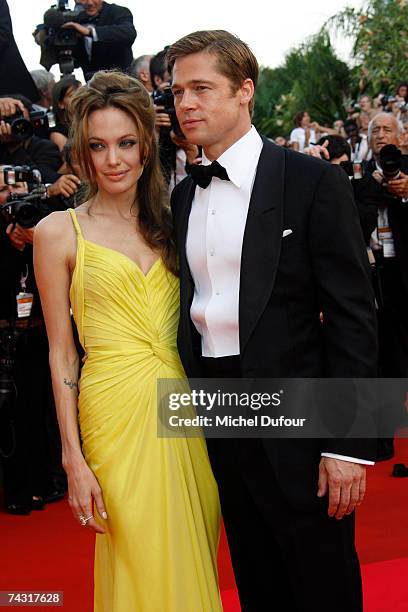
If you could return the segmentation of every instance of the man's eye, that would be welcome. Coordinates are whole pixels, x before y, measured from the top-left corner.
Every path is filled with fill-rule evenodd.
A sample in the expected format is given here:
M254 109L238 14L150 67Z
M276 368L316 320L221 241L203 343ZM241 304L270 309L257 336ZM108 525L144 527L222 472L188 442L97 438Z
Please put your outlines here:
M174 90L173 93L174 97L180 97L182 95L183 91L179 89L178 90Z
M208 87L203 85L198 85L197 87L196 85L196 90L199 91L203 91L208 89Z

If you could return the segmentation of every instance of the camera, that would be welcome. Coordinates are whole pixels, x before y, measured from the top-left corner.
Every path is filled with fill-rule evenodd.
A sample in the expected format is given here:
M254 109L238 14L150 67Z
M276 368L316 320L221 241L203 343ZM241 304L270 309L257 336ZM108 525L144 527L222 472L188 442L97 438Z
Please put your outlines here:
M381 150L380 150L378 162L383 174L384 181L388 182L388 181L393 179L398 178L401 168L401 158L402 154L400 150L393 144L383 146Z
M163 106L165 112L169 115L171 123L171 128L175 134L178 138L185 139L185 136L182 131L179 123L177 118L174 103L174 97L170 86L166 86L163 90L157 90L153 92L153 103L157 106Z
M397 104L398 109L402 112L400 113L404 113L408 112L408 104L403 101L399 101Z
M80 37L76 30L72 28L62 28L64 24L72 21L76 21L76 13L67 7L67 0L59 0L57 5L54 5L46 11L43 18L44 26L47 31L47 38L45 44L50 51L54 52L62 74L69 74L73 72L74 68L74 52L78 45Z
M56 126L55 116L53 112L43 110L33 111L29 112L29 119L25 118L22 111L19 109L14 115L1 118L4 122L11 125L11 134L16 141L23 141L27 140L37 133L40 134Z
M359 112L361 111L361 107L360 106L356 100L351 100L346 106L348 112Z
M395 96L384 94L380 94L380 96L379 100L383 110L386 110L389 105L395 102L397 102L397 98Z
M28 166L3 166L3 176L4 184L9 185L15 185L16 183L23 182L38 184L41 184L42 177L40 172L36 169L32 169Z
M41 175L39 171L28 166L6 166L3 170L4 183L10 185L14 185L19 182L26 182L30 184L34 184L34 188L29 193L11 193L8 197L6 203L0 207L0 212L7 225L11 224L15 225L18 224L25 229L33 227L44 217L48 215L50 211L47 201L47 193L46 188L41 182Z

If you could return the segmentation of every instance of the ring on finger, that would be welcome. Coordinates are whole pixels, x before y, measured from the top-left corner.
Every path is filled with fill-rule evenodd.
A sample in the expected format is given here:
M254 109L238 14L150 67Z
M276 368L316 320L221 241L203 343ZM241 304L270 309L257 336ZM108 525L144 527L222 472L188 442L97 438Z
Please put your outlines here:
M81 515L80 518L81 524L82 526L86 526L87 522L94 517L93 516L93 515L88 516L90 517L85 518L85 517Z

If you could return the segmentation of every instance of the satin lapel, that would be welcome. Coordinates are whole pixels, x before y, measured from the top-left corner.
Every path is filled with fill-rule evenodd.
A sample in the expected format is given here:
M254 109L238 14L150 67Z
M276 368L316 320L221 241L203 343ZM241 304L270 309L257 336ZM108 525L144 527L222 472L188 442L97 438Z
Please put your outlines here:
M240 278L239 309L240 348L241 355L271 295L275 281L280 254L283 228L283 211L285 160L284 150L264 138L264 144L259 161L249 206L243 241Z

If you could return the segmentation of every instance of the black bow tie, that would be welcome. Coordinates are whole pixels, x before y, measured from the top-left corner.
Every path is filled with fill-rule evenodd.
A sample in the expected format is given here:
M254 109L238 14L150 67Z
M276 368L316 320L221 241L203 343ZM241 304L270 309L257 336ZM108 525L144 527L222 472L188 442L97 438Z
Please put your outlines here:
M214 161L209 165L194 165L190 166L190 174L195 184L199 186L204 189L207 188L211 181L214 176L219 178L222 180L230 180L227 173L226 169L222 166L216 161Z

